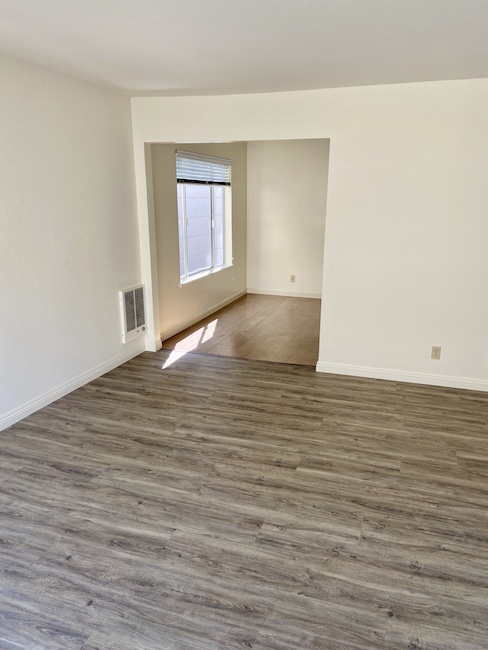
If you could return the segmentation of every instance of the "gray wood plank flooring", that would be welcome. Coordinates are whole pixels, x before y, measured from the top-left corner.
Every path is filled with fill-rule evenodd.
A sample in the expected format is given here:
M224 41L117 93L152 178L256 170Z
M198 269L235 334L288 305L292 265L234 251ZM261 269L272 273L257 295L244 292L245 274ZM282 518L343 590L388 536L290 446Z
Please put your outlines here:
M254 360L261 360L315 366L318 361L321 299L267 295L247 294L171 338L163 341L163 348L178 351L184 351Z
M170 351L144 354L0 433L0 650L215 650L251 648L258 650L480 650L488 648L488 394L318 374L310 367L189 354L163 370Z

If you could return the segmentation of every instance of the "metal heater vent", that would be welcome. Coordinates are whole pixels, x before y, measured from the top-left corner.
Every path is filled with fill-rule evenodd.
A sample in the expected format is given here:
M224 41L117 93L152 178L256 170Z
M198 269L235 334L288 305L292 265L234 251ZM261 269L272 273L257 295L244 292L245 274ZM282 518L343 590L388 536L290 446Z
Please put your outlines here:
M121 309L122 333L122 340L125 343L144 334L146 330L145 309L144 286L133 287L119 292L120 305Z

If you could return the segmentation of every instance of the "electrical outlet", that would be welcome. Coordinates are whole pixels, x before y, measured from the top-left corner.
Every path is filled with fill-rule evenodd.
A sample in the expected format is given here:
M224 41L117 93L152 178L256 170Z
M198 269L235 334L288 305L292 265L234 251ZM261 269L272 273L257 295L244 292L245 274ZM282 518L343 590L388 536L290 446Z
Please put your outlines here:
M439 346L432 346L431 357L431 359L438 360L440 360L441 356L441 347Z
M295 283L295 276L293 273L290 277L290 281L291 283Z

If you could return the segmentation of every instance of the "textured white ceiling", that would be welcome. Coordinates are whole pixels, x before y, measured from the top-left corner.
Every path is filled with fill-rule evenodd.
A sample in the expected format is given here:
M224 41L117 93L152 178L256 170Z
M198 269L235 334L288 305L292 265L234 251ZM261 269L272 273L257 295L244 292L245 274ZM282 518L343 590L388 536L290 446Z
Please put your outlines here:
M263 92L434 80L488 77L488 0L0 0L0 52L138 94L154 93L170 95Z

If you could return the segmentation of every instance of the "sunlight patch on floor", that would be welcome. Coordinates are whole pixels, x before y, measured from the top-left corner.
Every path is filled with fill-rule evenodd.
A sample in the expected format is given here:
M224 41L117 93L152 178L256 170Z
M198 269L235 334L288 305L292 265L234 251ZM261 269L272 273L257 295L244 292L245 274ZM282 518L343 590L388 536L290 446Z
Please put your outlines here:
M200 344L210 340L214 335L218 321L216 318L205 326L200 328L177 343L174 349L170 354L163 366L162 369L165 369L172 365L188 353L196 350Z

